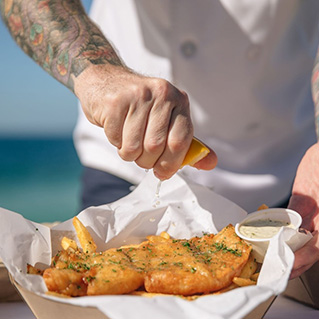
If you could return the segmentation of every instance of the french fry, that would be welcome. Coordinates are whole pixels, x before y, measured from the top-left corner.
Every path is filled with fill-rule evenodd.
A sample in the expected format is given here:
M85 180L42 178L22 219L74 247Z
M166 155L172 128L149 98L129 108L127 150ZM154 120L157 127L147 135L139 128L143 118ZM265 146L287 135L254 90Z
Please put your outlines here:
M74 250L77 250L78 249L77 245L75 241L69 238L65 237L63 237L61 241L61 245L64 250L66 250L70 248Z
M76 231L80 244L82 248L85 253L95 253L97 248L97 247L94 241L89 232L86 228L77 217L74 217L73 220L73 225Z
M162 236L154 235L150 235L152 236L148 236L146 237L148 241L152 242L153 243L160 243L167 242L168 240L168 239Z
M234 283L240 287L248 286L252 285L256 285L256 282L248 278L234 277L233 279L233 283Z
M215 292L212 294L220 294L230 291L239 287L237 284L233 283L232 282L229 286Z
M167 232L163 231L162 233L161 231L160 237L167 239L170 239L170 236Z
M29 264L27 264L27 274L40 275L44 274L43 273L43 270L41 270Z
M170 239L171 238L169 234L167 232L163 231L160 235L150 235L146 237L147 239L148 240L152 242L161 242L165 241L164 242Z
M250 279L257 282L259 276L259 272L257 273L253 273L255 274L251 275Z
M258 210L268 209L269 207L265 204L261 204L263 205L259 206L257 210L260 211Z
M256 272L257 268L257 263L252 255L253 254L251 254L246 264L242 270L242 271L239 277L243 278L247 278L250 279L252 275Z

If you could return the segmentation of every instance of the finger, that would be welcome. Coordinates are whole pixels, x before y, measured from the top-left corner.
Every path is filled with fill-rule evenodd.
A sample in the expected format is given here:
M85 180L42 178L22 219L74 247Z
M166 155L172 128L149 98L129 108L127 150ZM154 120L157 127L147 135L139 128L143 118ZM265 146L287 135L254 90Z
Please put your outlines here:
M290 280L296 278L300 276L306 271L311 268L312 265L306 265L302 267L297 269L293 269L291 273L289 278Z
M149 115L147 126L144 138L144 142L143 153L137 161L137 164L146 168L153 168L157 161L164 151L166 146L172 114L176 104L180 104L182 105L186 103L186 107L188 107L188 101L180 91L168 82L158 80L160 81L154 81L155 86L154 93L153 105Z
M171 116L171 111L172 107L170 102L163 103L165 104L157 103L152 108L150 112L144 137L143 148L142 154L140 156L136 161L137 164L142 167L148 169L153 168L158 159L164 151L166 145L167 139L168 130Z
M151 107L152 101L143 94L141 96L137 101L132 101L130 104L129 109L124 121L122 133L122 144L119 150L119 154L121 158L127 161L134 161L139 158L143 151L144 138L149 114ZM141 167L146 168L146 167L140 165Z
M309 230L313 231L313 221L314 217L317 213L318 209L316 201L308 196L294 192L293 193L289 201L288 208L296 211L301 215L303 220L302 223L302 227Z
M313 237L310 241L297 251L295 253L295 259L292 272L290 278L294 278L298 276L310 268L313 264L319 260L319 236L317 231L313 233Z
M210 152L202 159L196 163L192 165L194 167L200 170L211 170L215 168L218 162L218 159L216 154L213 150L209 148L210 150Z
M106 98L104 104L108 105L106 106L100 114L95 115L96 121L103 122L104 131L110 143L119 149L122 147L122 133L125 120L129 106L129 103L124 96L121 98L117 95ZM97 118L97 117L101 117L101 120Z
M153 97L153 104L150 112L144 137L143 152L136 162L140 166L146 168L153 168L165 150L168 139L168 133L176 116L180 112L186 112L189 119L189 102L186 93L179 90L167 81L160 79L152 79L151 81ZM184 131L183 126L179 130ZM179 107L175 108L177 104Z
M154 167L154 172L155 176L162 180L169 179L172 175L176 173L180 167L190 146L193 135L193 128L188 111L190 109L183 107L176 107L173 111L166 146L163 153L156 163Z

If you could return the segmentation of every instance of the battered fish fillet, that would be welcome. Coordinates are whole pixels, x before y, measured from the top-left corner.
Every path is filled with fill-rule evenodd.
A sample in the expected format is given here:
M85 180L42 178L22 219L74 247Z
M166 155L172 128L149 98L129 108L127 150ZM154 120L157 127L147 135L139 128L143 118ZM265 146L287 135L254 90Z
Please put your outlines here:
M53 259L52 268L45 270L43 276L49 290L73 296L88 295L117 294L130 293L143 286L147 292L181 295L188 296L196 294L203 294L213 292L229 286L235 276L239 276L243 267L247 262L252 248L237 236L233 226L229 225L216 235L203 235L203 237L195 237L189 240L179 240L157 236L149 236L146 241L137 246L127 247L116 249L111 249L101 253L91 254L86 254L78 250L69 249L60 253Z
M124 249L125 253L129 256L134 264L146 268L144 280L145 291L153 293L174 294L187 296L202 293L209 293L229 286L235 276L239 276L250 255L251 247L236 235L233 225L229 225L216 235L205 235L200 238L194 238L187 240L162 239L159 241L157 236L156 242L152 242L152 237L137 249L130 250Z
M43 277L47 286L48 290L71 296L96 295L119 294L123 294L131 292L143 285L144 275L142 271L138 270L120 250L115 249L111 249L104 252L90 254L77 250L68 249L68 250L59 252L54 258L52 262L53 268L49 268L44 271Z

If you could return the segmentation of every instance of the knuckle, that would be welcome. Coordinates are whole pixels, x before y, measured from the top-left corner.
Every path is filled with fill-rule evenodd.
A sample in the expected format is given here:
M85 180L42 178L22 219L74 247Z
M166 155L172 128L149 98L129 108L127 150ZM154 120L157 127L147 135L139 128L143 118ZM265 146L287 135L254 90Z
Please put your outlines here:
M152 97L152 95L151 91L149 87L145 85L132 85L131 89L131 93L135 98L138 97L138 99L142 100L143 101L150 101Z
M187 110L189 110L189 99L187 93L178 89L169 82L163 79L155 79L154 89L154 93L159 100L167 102L171 102L171 106L173 107L178 106L183 108Z
M178 153L182 151L184 151L183 150L187 144L185 140L183 139L173 139L169 141L169 147L172 153Z
M126 161L133 161L137 159L141 154L141 148L139 144L129 144L131 145L126 145L126 146L121 148L118 152L121 158Z
M165 146L166 139L164 138L166 137L160 137L158 138L150 138L145 141L145 145L144 147L147 153L155 154L160 153L162 152Z
M153 79L153 83L156 93L156 95L163 98L164 99L168 99L166 98L171 97L172 89L172 85L167 81L163 79L157 78L155 79Z
M188 108L189 106L189 99L188 95L185 91L181 91L181 98L184 106L185 104Z
M106 101L106 105L111 106L116 106L120 104L121 100L121 95L119 94L109 94L105 97ZM112 109L113 108L110 108L110 112Z

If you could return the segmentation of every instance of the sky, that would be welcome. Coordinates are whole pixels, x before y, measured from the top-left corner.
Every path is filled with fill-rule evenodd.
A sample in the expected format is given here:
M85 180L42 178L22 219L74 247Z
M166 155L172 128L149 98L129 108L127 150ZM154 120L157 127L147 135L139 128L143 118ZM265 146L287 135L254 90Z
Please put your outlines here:
M64 137L71 136L77 117L77 100L71 91L54 79L44 71L30 58L19 48L12 38L1 19L0 20L0 138L39 137ZM91 0L81 0L87 11L91 4Z

